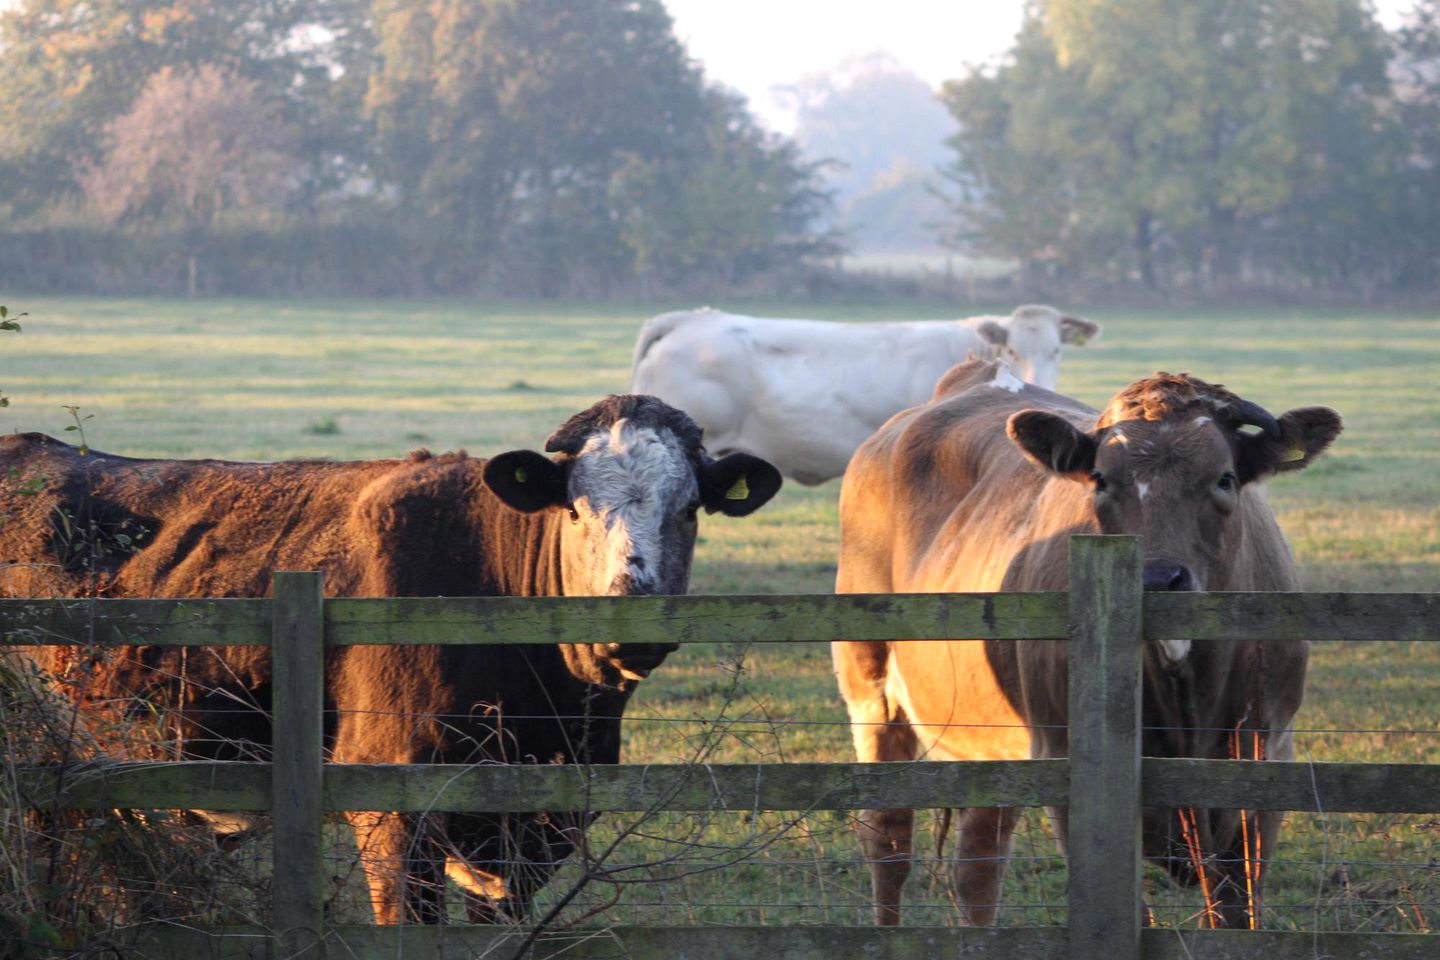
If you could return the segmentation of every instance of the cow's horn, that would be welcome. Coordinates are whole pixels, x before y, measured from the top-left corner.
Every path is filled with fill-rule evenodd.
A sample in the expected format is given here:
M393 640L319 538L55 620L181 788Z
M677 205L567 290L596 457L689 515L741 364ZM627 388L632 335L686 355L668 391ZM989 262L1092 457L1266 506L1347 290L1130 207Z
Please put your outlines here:
M1241 399L1232 409L1233 420L1238 424L1260 427L1266 434L1275 439L1280 439L1282 435L1282 430L1276 418L1263 408L1253 402Z

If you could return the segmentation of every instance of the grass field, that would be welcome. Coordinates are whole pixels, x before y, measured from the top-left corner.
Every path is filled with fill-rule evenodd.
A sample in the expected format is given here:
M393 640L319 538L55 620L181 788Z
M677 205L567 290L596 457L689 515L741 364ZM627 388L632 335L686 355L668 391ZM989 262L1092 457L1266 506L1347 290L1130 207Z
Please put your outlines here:
M92 447L126 455L257 459L398 456L418 446L484 453L540 444L568 415L627 385L632 339L645 316L682 304L631 306L338 302L16 300L11 310L27 310L24 333L0 339L0 391L14 399L0 414L0 429L62 434L76 405ZM1060 389L1097 406L1127 382L1156 369L1185 370L1226 385L1275 412L1308 403L1333 405L1346 416L1346 431L1329 455L1310 469L1271 484L1269 495L1301 565L1308 590L1434 591L1440 581L1440 314L1269 309L1263 310L1090 311L1106 327L1100 340L1067 355ZM627 760L665 762L691 757L706 736L711 760L849 760L849 739L825 648L686 648L640 688L627 727ZM1294 816L1269 888L1275 926L1426 930L1440 923L1440 825L1430 818ZM703 874L667 886L636 884L604 916L619 921L865 922L869 883L844 816L805 816L751 865ZM1302 759L1440 761L1440 652L1411 645L1326 645L1315 650L1297 743ZM695 566L695 593L827 593L832 587L838 538L837 481L817 488L787 486L772 505L747 521L704 520ZM1007 891L1004 923L1063 921L1063 870L1038 814L1020 836ZM652 825L647 833L690 830L688 852L765 839L786 817L727 817ZM931 309L725 304L754 313L866 319L934 317ZM910 893L932 923L954 920L942 883L924 870ZM1169 889L1155 876L1149 894L1167 922L1182 922L1196 910L1196 897ZM626 847L621 856L653 858L669 848L656 838ZM601 838L618 820L606 817L593 833Z

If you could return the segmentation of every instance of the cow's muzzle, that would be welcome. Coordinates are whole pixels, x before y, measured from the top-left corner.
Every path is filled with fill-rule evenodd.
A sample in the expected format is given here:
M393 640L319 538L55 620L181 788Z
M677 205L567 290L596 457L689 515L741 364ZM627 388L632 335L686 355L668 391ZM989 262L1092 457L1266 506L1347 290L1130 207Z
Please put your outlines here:
M640 680L646 677L665 660L668 654L678 649L678 644L669 643L662 644L609 643L605 645L605 654L625 678L633 680Z
M608 592L612 596L643 596L654 595L657 591L657 580L645 572L632 568L625 572L615 576L611 581Z
M1187 592L1197 590L1199 585L1191 570L1184 565L1165 561L1150 561L1145 563L1143 570L1143 586L1145 591L1170 592ZM1171 638L1157 642L1167 664L1172 668L1178 666L1189 654L1192 644L1189 639Z
M1168 562L1152 561L1145 564L1143 571L1143 588L1147 591L1169 591L1176 592L1195 591L1198 586L1196 579L1190 569L1183 565Z

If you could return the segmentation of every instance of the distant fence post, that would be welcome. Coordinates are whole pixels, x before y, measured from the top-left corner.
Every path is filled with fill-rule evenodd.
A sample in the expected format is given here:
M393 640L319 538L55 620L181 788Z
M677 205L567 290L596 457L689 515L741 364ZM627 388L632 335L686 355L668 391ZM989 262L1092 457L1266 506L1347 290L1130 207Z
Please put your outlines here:
M1071 960L1139 960L1141 936L1141 704L1143 567L1140 538L1128 536L1075 536L1070 540L1069 724L1070 795L1068 814L1068 919Z
M322 840L323 705L324 663L323 576L313 572L276 572L273 578L272 684L273 740L272 789L273 833L273 913L276 960L324 960L324 878Z

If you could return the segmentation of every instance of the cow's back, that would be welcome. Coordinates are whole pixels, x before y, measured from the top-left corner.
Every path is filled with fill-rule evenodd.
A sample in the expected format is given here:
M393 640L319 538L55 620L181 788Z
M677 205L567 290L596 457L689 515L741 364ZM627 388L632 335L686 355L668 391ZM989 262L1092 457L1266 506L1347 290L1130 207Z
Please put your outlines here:
M1040 493L1058 482L1036 470L1006 435L1006 420L1024 408L1050 409L1082 424L1096 415L1092 409L1014 378L1002 363L974 360L955 366L940 381L930 402L902 412L881 427L855 454L842 487L840 512L842 527L839 586L845 592L971 592L1007 589L1057 589L1044 558L1036 554L1036 541L1074 528L1073 498L1063 486Z
M687 413L703 430L709 451L717 454L738 448L724 441L741 436L755 391L750 339L736 332L734 326L748 320L706 308L698 310L669 313L652 318L643 326L636 345L630 388L632 393L654 396Z
M785 473L805 483L817 483L842 474L854 449L893 413L928 398L939 375L970 351L987 349L970 327L958 322L848 323L799 319L766 319L707 310L659 316L645 325L637 347L631 390L657 396L689 413L702 428L711 451L741 450L770 459Z
M94 451L86 455L52 438L31 434L0 439L0 470L13 479L0 494L0 596L266 597L276 570L319 570L328 596L542 595L560 592L547 518L504 509L482 484L483 459L419 453L406 460L259 463L128 459ZM37 661L57 675L78 669L86 672L85 700L118 704L153 699L160 703L187 703L182 739L214 745L226 737L252 746L213 747L219 757L241 756L268 743L269 654L267 648L217 647L198 658L181 648L154 646L138 633L131 644L111 649L98 667L78 647L37 647ZM434 647L367 649L366 657L398 658L414 676L444 673L446 660L500 658L499 647L463 653ZM486 678L486 684L457 692L454 684L429 684L431 695L493 700L499 667L468 664L467 677ZM370 694L351 683L336 686L350 706L368 708ZM331 679L355 671L347 662L357 648L345 648L331 656ZM428 701L409 704L446 714L454 704ZM549 673L530 664L526 676ZM382 670L399 675L398 662ZM234 709L246 702L256 713Z
M435 582L435 578L455 579L456 564L443 558L461 545L447 540L474 532L466 503L486 496L480 476L484 461L451 455L433 458L421 453L408 460L246 462L131 459L94 451L84 456L70 446L36 433L0 440L0 469L15 479L0 493L0 515L6 516L3 561L16 564L0 582L0 591L9 596L250 597L267 595L274 570L320 570L326 574L327 593L336 596L387 596L407 591L393 577L400 568L422 571L435 588L461 584ZM440 523L435 511L446 509L452 522Z

